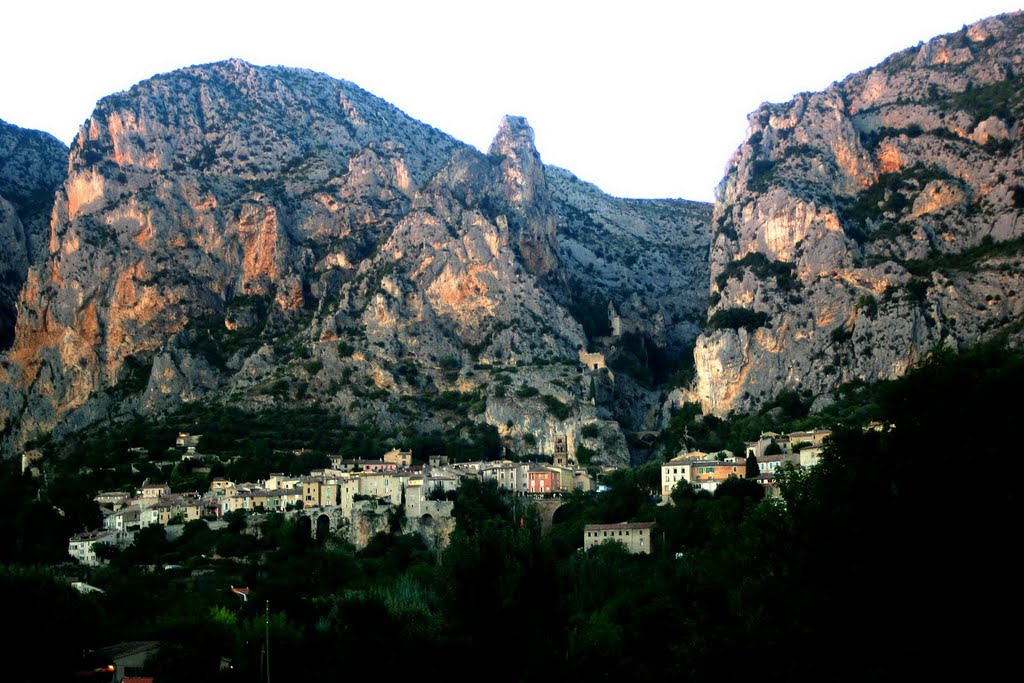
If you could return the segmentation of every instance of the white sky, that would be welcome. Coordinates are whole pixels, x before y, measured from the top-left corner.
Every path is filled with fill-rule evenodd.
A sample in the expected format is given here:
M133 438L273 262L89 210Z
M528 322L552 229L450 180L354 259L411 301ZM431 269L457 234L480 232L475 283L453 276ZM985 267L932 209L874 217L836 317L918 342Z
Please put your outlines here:
M517 0L494 1L280 0L276 2L223 0L102 0L67 2L24 0L4 7L0 57L0 118L19 126L46 130L69 144L98 99L158 73L232 57L256 63L308 68L355 82L413 116L485 150L505 112L529 118L544 162L564 167L615 196L710 199L731 153L742 142L747 115L763 101L783 101L802 91L818 90L899 50L981 18L1020 8L1015 2L992 0L860 0L854 3L795 0L744 2Z

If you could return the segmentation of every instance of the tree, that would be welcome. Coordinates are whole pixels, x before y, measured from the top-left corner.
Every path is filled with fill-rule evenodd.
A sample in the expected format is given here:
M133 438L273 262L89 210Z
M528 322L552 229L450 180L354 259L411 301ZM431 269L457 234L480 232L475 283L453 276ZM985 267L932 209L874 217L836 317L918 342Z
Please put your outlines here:
M223 518L228 524L228 530L232 533L239 533L245 529L247 525L247 512L243 509L237 509L224 513Z
M116 559L120 554L120 549L117 545L103 542L104 543L95 543L93 546L93 551L97 558L106 561L110 561Z
M768 446L766 447L765 451L765 455L781 455L783 451L780 445L772 439Z
M736 477L731 477L719 484L714 493L715 498L731 497L754 501L754 502L762 500L765 495L765 490L763 486L754 480Z
M752 479L760 475L760 468L756 457L753 453L749 453L746 459L746 465L745 478Z
M132 544L121 553L122 558L129 563L136 564L155 564L165 554L169 551L169 545L166 536L166 530L162 525L152 524L138 531Z
M697 499L697 495L691 486L690 483L685 480L680 480L673 489L670 496L674 504L679 505L684 501Z

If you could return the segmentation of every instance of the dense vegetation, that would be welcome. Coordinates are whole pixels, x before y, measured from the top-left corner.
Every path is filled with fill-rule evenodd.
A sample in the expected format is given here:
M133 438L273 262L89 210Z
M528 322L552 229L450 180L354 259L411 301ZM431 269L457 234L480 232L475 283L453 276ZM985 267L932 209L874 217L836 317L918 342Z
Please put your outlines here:
M351 458L378 457L394 446L411 450L414 458L424 462L429 454L447 454L454 461L496 458L502 451L496 427L464 419L446 431L421 432L410 429L403 433L387 432L368 422L350 423L343 416L318 406L272 407L256 412L216 403L193 403L167 415L99 425L71 443L33 443L47 454L48 495L56 490L61 499L49 498L61 509L75 496L87 499L97 491L123 488L128 483L137 488L145 478L168 482L174 491L206 491L212 478L223 477L242 482L264 479L271 473L301 474L330 465L327 454ZM442 392L431 399L431 410L463 416L476 399L474 394ZM177 457L184 449L173 449L179 431L201 435L198 451L214 458L184 462Z
M20 618L13 645L21 655L13 666L60 671L83 649L127 639L157 639L166 644L154 664L161 681L215 681L218 657L233 657L236 680L257 680L266 601L270 602L270 635L275 679L350 677L384 680L424 674L447 679L772 680L975 680L1009 677L1015 632L996 614L1015 615L1020 605L1008 544L1016 537L1018 495L1013 483L965 475L998 472L1014 451L1017 393L1024 380L1024 355L984 347L958 356L940 354L903 380L855 390L831 413L836 427L822 464L810 471L789 471L781 478L786 504L765 500L754 483L722 487L714 497L677 490L672 507L652 504L660 483L657 464L608 475L608 492L570 495L546 535L533 509L490 484L467 481L456 499L457 528L447 550L431 550L417 537L380 535L360 552L336 540L316 544L302 527L282 517L270 516L258 536L244 532L245 518L233 517L231 528L215 532L196 521L174 542L152 529L104 568L71 570L107 593L78 596L51 570L0 566L0 583ZM654 554L634 557L615 544L581 552L584 523L656 519ZM774 414L799 425L806 405L798 396L781 398ZM23 506L32 499L32 487L8 472L3 484ZM727 440L741 422L704 420L706 436ZM890 428L865 432L861 421L882 415ZM249 585L252 598L242 603L228 590L231 585ZM8 525L5 548L21 547L9 537L25 532ZM19 668L12 680L33 680ZM29 559L8 551L6 562Z
M745 329L750 332L766 325L768 321L768 315L764 312L738 307L721 309L709 316L705 326L706 331L712 331L720 329L730 329L734 330Z

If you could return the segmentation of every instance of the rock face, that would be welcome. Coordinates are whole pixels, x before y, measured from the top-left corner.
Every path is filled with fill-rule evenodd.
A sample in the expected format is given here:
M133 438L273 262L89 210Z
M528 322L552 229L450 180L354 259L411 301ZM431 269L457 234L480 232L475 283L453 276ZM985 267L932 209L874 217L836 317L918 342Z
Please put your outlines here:
M67 147L48 134L20 128L0 121L0 244L4 245L0 253L0 349L7 349L13 340L16 317L15 306L19 292L25 280L29 266L41 262L48 252L49 228L54 192L67 175Z
M695 346L697 378L687 398L700 401L705 411L720 414L761 406L786 389L817 397L851 380L873 381L899 376L936 345L959 346L1002 334L1017 340L1024 301L1021 291L1024 212L1024 15L1017 13L987 20L892 56L877 67L852 75L823 92L804 94L785 104L764 104L751 115L747 138L730 161L715 204L708 325Z
M582 182L566 170L548 167L547 179L558 214L563 222L559 229L559 243L564 270L578 299L605 310L610 304L619 318L618 334L630 330L643 331L661 346L678 351L689 351L703 323L708 300L706 286L708 274L707 254L710 244L711 207L705 203L674 199L656 200L620 199L605 194L593 185Z
M21 292L15 340L0 369L0 424L10 449L37 435L63 436L109 414L166 410L188 401L221 400L249 408L315 402L355 420L369 420L390 431L446 429L489 419L488 401L504 386L501 373L525 368L544 391L527 398L542 412L547 400L566 404L568 430L594 413L580 397L577 352L588 340L571 312L575 298L558 232L565 203L533 144L533 132L523 118L506 117L487 155L470 148L348 83L303 70L257 67L233 60L161 75L101 101L71 148L68 177L56 194L46 260L29 270ZM706 266L706 252L683 255L677 268L687 272ZM671 202L657 205L657 230L670 230ZM642 208L623 230L643 241ZM698 226L685 210L678 223L687 234Z

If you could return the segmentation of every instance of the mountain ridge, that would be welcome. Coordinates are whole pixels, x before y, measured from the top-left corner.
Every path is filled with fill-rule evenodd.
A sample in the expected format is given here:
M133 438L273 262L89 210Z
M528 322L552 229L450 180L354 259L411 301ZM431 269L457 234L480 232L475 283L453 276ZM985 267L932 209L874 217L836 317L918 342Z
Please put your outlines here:
M100 101L71 149L68 177L56 194L48 260L27 272L14 343L0 367L0 419L8 451L52 430L58 439L107 416L167 410L184 402L226 400L254 409L280 403L316 401L353 419L377 421L400 439L411 430L453 430L460 424L490 424L513 449L530 449L530 441L549 448L558 433L580 443L583 424L599 424L608 462L628 461L628 451L612 410L585 400L592 377L577 372L577 351L590 343L569 309L577 293L569 287L557 234L566 221L559 213L528 123L519 117L504 118L488 155L418 122L356 86L309 71L252 65L231 60L159 75ZM471 397L478 413L435 416L408 403L449 392ZM686 206L691 225L707 227L710 207ZM648 391L636 419L654 419L657 395ZM690 306L692 320L675 322L692 341L700 306ZM607 198L601 207L612 221L624 202ZM650 274L644 269L624 276L636 289ZM528 385L537 391L535 399L505 390ZM706 261L706 241L692 260ZM503 367L520 374L514 385ZM552 400L567 407L551 413Z

